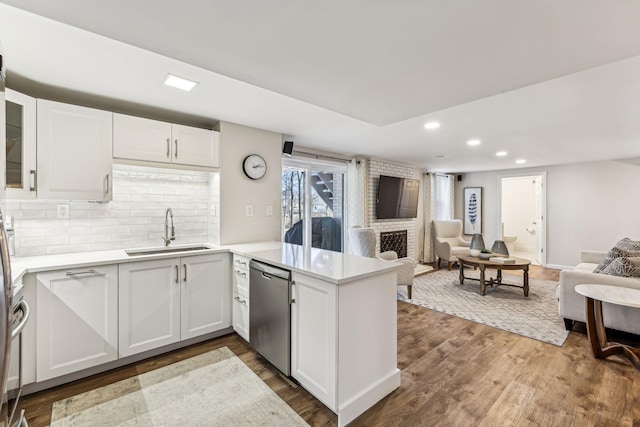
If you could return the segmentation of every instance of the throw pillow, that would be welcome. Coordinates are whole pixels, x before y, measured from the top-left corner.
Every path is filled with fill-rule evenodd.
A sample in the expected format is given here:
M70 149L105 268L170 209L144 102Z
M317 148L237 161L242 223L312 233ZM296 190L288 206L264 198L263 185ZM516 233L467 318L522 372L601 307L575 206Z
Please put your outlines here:
M602 273L605 268L610 264L617 258L622 257L640 257L640 250L634 251L629 250L625 250L615 247L609 251L605 257L600 263L593 271L595 273Z
M627 277L635 277L640 278L640 257L618 257L611 262L602 272L602 274L607 274L616 276Z
M634 241L628 238L625 238L620 240L620 241L616 243L615 247L622 250L633 251L640 251L640 241Z

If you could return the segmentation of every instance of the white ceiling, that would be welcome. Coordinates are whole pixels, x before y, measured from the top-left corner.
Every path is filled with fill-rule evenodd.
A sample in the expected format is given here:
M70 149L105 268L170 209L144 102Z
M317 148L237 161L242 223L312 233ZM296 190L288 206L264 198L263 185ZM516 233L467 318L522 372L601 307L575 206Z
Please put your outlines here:
M367 0L307 2L291 0L204 1L134 0L0 0L35 14L0 4L0 33L11 74L43 84L217 120L223 120L279 132L298 145L351 155L362 154L412 164L432 170L458 172L514 168L516 157L528 160L524 167L606 159L640 157L640 24L640 1L579 0L519 2L509 0L461 1L394 1ZM182 93L160 84L168 71L201 82L192 93ZM422 125L432 119L442 123L439 130L426 131ZM480 138L482 145L468 148L467 139ZM494 157L497 150L509 151L505 158Z

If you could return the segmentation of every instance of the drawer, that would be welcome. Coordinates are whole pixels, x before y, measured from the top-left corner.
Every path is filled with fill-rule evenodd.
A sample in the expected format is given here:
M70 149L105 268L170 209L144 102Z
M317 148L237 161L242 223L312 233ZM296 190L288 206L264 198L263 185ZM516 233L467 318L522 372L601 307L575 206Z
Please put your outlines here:
M232 303L232 325L234 330L244 339L248 342L249 340L249 302L248 298L243 297L236 293L234 293L234 297Z
M241 295L246 298L250 297L249 296L249 271L239 268L234 265L233 270L233 292L237 293Z
M233 258L233 263L234 269L237 268L244 269L248 271L249 267L250 258L240 255L234 255Z

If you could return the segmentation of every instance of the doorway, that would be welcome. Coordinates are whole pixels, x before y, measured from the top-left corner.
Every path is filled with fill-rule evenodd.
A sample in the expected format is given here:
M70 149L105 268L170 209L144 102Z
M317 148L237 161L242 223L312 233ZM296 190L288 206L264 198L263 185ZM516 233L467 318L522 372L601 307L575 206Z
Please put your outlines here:
M345 177L346 166L300 160L288 159L283 161L282 176L282 237L284 242L339 252L344 250L344 233L343 224ZM310 221L304 220L310 217Z
M528 259L535 265L546 265L546 172L520 175L498 176L498 227L497 234L507 245L510 255Z

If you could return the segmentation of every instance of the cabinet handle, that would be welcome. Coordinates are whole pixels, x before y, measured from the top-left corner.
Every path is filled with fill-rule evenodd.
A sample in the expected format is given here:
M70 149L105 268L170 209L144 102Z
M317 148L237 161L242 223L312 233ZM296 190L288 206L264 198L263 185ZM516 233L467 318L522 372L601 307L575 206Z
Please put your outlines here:
M31 181L29 191L36 191L37 185L37 174L36 170L30 170L30 179Z
M294 289L295 281L291 281L290 284L290 299L289 303L292 304L294 304L296 301L294 297Z
M110 192L110 174L106 174L106 189L105 193L107 196Z
M247 274L239 270L234 270L235 273L242 276L246 278L247 276L245 275Z
M170 138L167 138L166 143L167 141L167 155L166 153L167 158L170 158Z
M72 277L77 275L90 274L98 274L98 272L94 269L88 269L90 270L75 272L70 272L72 271L66 272L66 275Z
M25 300L22 300L18 306L17 306L15 311L21 310L23 312L23 316L19 324L13 329L11 333L12 339L15 339L22 331L26 325L30 315L30 310L29 306Z
M175 265L176 275L175 283L179 283L179 266L177 265Z
M237 296L233 298L240 303L246 305L246 303L247 305L246 300L242 300Z
M174 154L176 159L178 158L178 139L175 139L175 150Z
M247 266L247 263L243 261L237 260L236 259L236 264L240 265Z
M187 282L187 265L185 264L183 264L184 275L183 280L185 282Z

